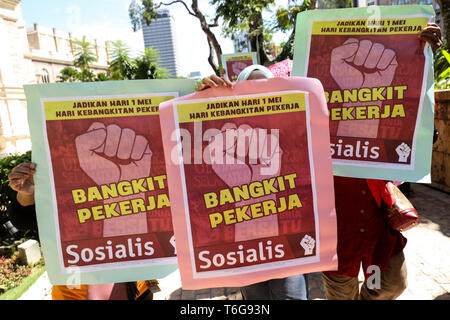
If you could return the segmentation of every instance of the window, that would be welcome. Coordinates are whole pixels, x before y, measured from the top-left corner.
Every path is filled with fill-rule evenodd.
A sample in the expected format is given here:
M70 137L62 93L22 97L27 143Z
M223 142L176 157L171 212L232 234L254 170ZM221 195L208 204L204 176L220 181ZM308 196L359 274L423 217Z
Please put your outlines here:
M371 6L375 5L375 2L373 1L369 2L368 2L367 6Z
M48 70L44 68L43 70L42 68L40 75L39 73L41 83L50 83L50 78Z

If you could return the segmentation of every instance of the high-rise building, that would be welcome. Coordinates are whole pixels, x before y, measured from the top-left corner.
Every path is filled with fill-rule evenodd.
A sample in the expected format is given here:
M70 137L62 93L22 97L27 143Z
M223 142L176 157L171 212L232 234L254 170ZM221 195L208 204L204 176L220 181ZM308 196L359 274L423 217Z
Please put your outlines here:
M158 11L157 19L153 20L150 25L143 25L143 30L144 44L146 48L152 47L159 51L160 61L159 66L168 69L168 73L170 77L176 77L180 75L179 60L177 56L177 47L175 27L175 22L168 9L163 9Z

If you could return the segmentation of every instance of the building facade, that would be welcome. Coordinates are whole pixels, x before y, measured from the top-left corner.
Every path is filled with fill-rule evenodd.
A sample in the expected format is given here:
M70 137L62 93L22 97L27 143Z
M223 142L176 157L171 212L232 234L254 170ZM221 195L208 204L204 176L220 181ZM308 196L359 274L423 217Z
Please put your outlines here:
M35 69L36 83L57 82L61 70L65 67L73 67L74 53L74 47L73 42L76 38L72 33L44 27L34 24L34 26L26 29L29 52L29 56ZM95 73L107 71L110 58L110 51L108 42L99 43L96 39L87 39L91 44L98 60L90 67Z
M73 66L73 38L72 34L42 27L36 24L31 28L27 30L21 13L20 0L0 0L0 42L2 46L0 52L0 158L9 154L22 153L31 149L31 143L27 118L27 106L23 88L23 84L30 84L56 82L61 69L68 66ZM91 67L94 72L103 72L108 69L109 53L107 43L98 43L93 38L90 42L94 45L99 61Z
M180 76L180 70L177 46L175 24L175 22L168 9L158 10L158 17L149 25L144 24L142 28L145 48L151 47L158 50L160 61L160 67L168 69L169 77L176 77Z

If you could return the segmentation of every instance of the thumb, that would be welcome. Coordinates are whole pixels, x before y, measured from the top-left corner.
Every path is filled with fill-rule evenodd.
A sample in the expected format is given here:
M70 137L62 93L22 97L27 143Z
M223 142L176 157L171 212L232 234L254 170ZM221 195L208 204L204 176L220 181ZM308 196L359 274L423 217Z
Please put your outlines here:
M345 41L343 45L335 48L332 51L331 55L332 61L341 61L349 58L354 55L357 51L359 47L359 42L357 39L351 38L346 41Z
M102 128L98 129L96 129L83 134L79 136L75 139L76 146L78 153L85 153L97 149L105 142L106 136L106 130Z

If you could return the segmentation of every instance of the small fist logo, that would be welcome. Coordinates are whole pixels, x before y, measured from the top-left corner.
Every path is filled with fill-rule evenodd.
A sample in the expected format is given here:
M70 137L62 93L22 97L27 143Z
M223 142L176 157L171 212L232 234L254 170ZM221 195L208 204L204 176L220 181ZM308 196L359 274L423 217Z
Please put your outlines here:
M406 143L402 143L395 149L399 157L399 162L407 162L407 160L410 154L411 150L409 146Z
M169 241L170 243L174 248L174 252L175 256L177 254L176 247L175 236L172 236Z
M305 250L305 255L311 255L315 246L315 241L311 236L307 235L305 235L301 241L300 243L301 247Z

